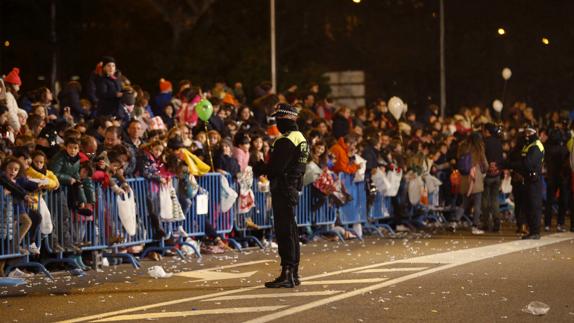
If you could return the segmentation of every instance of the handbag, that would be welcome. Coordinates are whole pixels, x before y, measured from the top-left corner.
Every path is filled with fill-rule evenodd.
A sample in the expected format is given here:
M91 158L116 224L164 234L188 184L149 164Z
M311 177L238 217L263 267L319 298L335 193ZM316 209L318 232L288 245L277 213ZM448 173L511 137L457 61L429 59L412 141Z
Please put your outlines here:
M43 197L41 195L38 200L38 211L40 214L42 219L41 221L41 225L40 230L42 234L47 235L52 233L53 229L53 224L51 214L49 209Z
M127 193L116 196L116 200L118 211L118 215L121 223L126 232L130 236L135 236L137 227L136 218L136 210L135 199L132 191Z

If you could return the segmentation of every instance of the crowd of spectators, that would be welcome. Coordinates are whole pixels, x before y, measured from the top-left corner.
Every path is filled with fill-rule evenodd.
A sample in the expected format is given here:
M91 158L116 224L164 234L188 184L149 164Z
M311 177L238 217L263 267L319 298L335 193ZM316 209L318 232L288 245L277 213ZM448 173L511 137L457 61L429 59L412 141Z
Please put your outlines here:
M167 183L175 176L183 180L180 199L184 212L190 205L188 191L193 191L193 177L206 173L205 167L236 177L250 166L256 179L265 174L265 164L274 139L280 135L274 120L269 116L278 102L289 103L299 110L298 127L309 139L311 156L305 177L306 184L315 183L323 174L342 173L364 176L368 193L377 191L372 178L378 173L400 171L402 175L398 192L392 198L393 210L390 221L393 228L402 227L404 220L414 216L420 204L454 210L449 217L453 230L464 215L472 219L472 234L482 234L486 230L496 231L500 229L499 201L513 203L499 198L504 181L520 181L506 166L508 161L521 154L520 130L527 124L536 128L542 141L547 148L546 165L548 188L545 226L550 230L553 207L559 190L558 229L564 230L564 217L570 206L570 118L568 111L556 111L544 116L537 116L534 109L521 101L506 109L504 119L488 107L472 106L460 108L457 113L444 117L439 115L439 107L431 103L417 112L407 111L399 119L392 116L383 98L357 109L337 105L328 97L321 95L317 83L301 89L297 85L273 94L271 84L262 81L249 97L241 83L229 85L220 81L209 88L201 87L189 80L181 80L175 87L168 79L159 79L158 88L148 92L121 73L112 57L103 57L85 83L69 81L58 94L48 88L28 89L21 81L19 68L14 68L5 75L0 85L0 154L2 174L1 185L20 202L34 206L34 192L69 187L65 202L70 209L85 217L92 216L95 201L94 186L97 182L119 193L131 190L125 179L132 177L144 177L156 185ZM41 217L32 208L17 215L20 220L20 237L39 229ZM157 194L149 194L148 201L155 234L162 235ZM205 97L213 105L213 113L207 122L201 120L192 106ZM80 246L71 241L59 241L55 249L76 252ZM327 195L345 189L340 187L332 189L316 189L313 193ZM39 245L22 246L22 252L38 253ZM188 156L192 156L199 168L189 167ZM525 223L517 213L518 230ZM338 203L346 203L339 195Z

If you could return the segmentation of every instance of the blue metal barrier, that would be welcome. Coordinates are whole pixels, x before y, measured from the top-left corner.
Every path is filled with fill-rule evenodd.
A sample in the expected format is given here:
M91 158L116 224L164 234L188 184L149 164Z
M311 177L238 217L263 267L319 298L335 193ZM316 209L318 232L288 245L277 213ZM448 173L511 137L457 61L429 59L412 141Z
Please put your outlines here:
M30 260L27 249L30 244L30 234L28 231L31 227L26 228L27 234L22 237L20 234L20 225L27 225L22 222L25 217L27 223L31 221L28 208L20 205L22 202L18 203L14 201L11 194L8 194L8 191L0 187L0 260L14 259L14 262L8 264L4 267L5 272L9 272L14 268L22 267L33 268L46 275L49 279L54 279L42 264ZM18 284L18 280L4 280L4 284L0 280L0 285L11 285ZM21 252L25 249L25 253Z
M49 252L57 257L43 261L45 265L56 263L61 263L68 264L77 269L85 269L88 267L83 263L79 252L86 251L97 251L105 249L107 245L105 238L105 233L106 215L103 195L100 188L96 188L95 193L96 198L92 217L84 217L78 214L74 208L70 208L68 202L69 190L69 186L62 186L58 190L46 192L44 196L46 203L51 214L54 226L54 230L51 236L44 240ZM55 242L59 246L63 247L64 251L55 251Z
M253 189L255 197L255 209L252 215L253 222L261 229L269 229L273 227L273 223L272 218L273 214L272 210L271 193L269 192L259 192L258 180L254 179Z
M226 212L221 212L221 189L220 176L224 176L219 173L208 173L198 178L198 184L208 192L209 196L209 200L208 209L210 222L216 230L217 234L226 234L231 232L233 228L235 213L235 207ZM231 186L232 180L230 175L226 175L226 176Z
M385 196L378 191L374 198L371 206L368 212L368 216L364 227L365 230L373 232L382 237L383 235L379 229L383 228L393 237L395 233L391 226L384 221L391 219L392 210L391 197Z
M354 175L341 173L340 178L348 193L352 196L352 200L339 208L339 214L341 225L350 225L364 222L367 216L366 213L367 208L366 207L367 202L366 195L365 185L364 181L358 182L354 182Z
M312 224L312 215L311 211L312 205L312 200L311 187L308 185L303 188L303 190L299 198L299 202L295 210L296 220L298 227L310 227Z
M109 258L116 258L125 259L136 268L140 267L138 260L131 254L119 250L134 246L143 245L153 241L150 230L151 226L149 218L146 200L147 188L148 183L142 178L134 178L126 180L130 186L131 192L126 193L127 196L119 196L109 188L103 189L100 187L96 188L104 198L99 201L103 206L106 211L105 218L104 240L107 241L112 252L106 252L102 255ZM133 195L135 201L136 229L135 235L131 236L129 235L122 224L119 214L118 203L118 198L125 198Z

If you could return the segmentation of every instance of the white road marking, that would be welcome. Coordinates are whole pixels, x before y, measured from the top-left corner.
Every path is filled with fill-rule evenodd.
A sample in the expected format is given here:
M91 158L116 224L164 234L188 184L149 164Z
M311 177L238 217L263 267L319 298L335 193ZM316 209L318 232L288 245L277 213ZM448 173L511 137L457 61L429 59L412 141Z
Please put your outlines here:
M394 263L444 263L444 265L386 281L381 283L358 289L345 293L333 296L290 308L247 321L245 323L262 323L271 321L298 313L321 306L356 296L385 287L393 285L430 274L470 263L516 252L545 246L574 239L574 234L568 233L566 234L555 234L550 236L546 236L539 240L517 241L470 249L459 250L438 254L407 259ZM452 263L445 263L449 259Z
M201 268L202 271L207 270L218 270L246 266L263 263L274 263L278 261L274 260L256 260L258 261L253 261L242 263L238 263L230 265L220 266L212 268L202 269Z
M354 273L357 274L380 273L399 272L415 271L419 271L427 269L429 267L403 267L401 268L390 268L370 269L364 270L356 272Z
M386 278L370 278L366 279L356 279L336 280L332 280L310 281L305 281L301 284L307 286L312 285L323 285L344 284L356 284L375 283L387 280Z
M202 270L198 271L183 272L175 274L177 276L191 278L198 278L198 281L209 281L218 280L216 281L231 279L235 279L246 278L254 275L257 271L246 272L242 273L236 273L220 272L208 270Z
M89 321L132 312L141 311L145 311L149 309L160 307L165 307L188 302L210 298L214 297L227 295L250 291L257 289L262 289L262 286L251 286L253 287L248 287L204 295L198 296L179 299L146 305L114 311L81 317L68 320L60 321L56 323L72 323Z
M104 318L116 315L140 311L145 311L149 309L174 305L198 300L209 299L215 297L242 293L265 288L262 286L252 286L204 295L174 300L157 303L92 315L68 320L60 321L61 323L66 322L72 323L81 322ZM458 251L454 251L441 254L436 254L414 258L409 258L357 267L319 274L307 277L301 281L306 281L336 275L396 264L403 263L435 263L437 259L442 259L437 256L442 255L450 260L454 260L449 254ZM543 237L541 240L516 241L517 245L523 247L515 250L506 250L504 254L525 250L574 239L574 234L570 233L563 233ZM442 266L384 282L375 286L384 285L379 288L432 273L436 271L458 266L458 263L447 266ZM495 244L487 247L504 249L504 244ZM466 249L462 251L470 252L476 249ZM238 266L243 264L236 264L230 266ZM336 296L343 296L348 294L342 294ZM267 261L257 261L259 263ZM283 311L275 314L283 313ZM265 320L261 322L269 321ZM284 315L278 317L283 317Z
M230 314L251 313L257 312L276 311L287 306L262 306L258 307L229 308L201 310L177 312L168 312L148 313L118 316L97 320L91 322L106 322L119 321L138 320L161 319L180 317L208 315Z
M339 293L343 291L331 290L326 291L305 292L283 293L263 294L243 295L225 296L203 300L202 302L220 301L252 299L271 298L299 297L320 296L327 296Z

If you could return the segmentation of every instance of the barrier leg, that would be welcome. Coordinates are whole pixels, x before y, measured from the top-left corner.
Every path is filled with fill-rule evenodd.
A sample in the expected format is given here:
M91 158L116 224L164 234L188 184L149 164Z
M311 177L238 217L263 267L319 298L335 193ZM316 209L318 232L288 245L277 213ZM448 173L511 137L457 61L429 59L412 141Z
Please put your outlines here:
M189 243L183 241L182 240L181 245L184 245L190 247L194 252L198 258L201 258L202 256L199 250L193 245Z
M130 263L135 269L139 269L141 266L138 260L132 255L128 253L120 253L116 251L115 249L113 253L104 253L103 256L109 258L118 258L123 259Z
M228 237L228 242L233 245L233 246L237 251L241 251L242 250L241 246L235 239L229 238Z
M33 262L23 261L23 262L12 265L7 265L5 270L6 272L10 272L13 268L23 267L24 268L33 268L44 274L45 276L51 280L55 280L54 279L50 272L41 264L37 262Z
M0 277L0 286L17 286L21 285L26 284L26 280L18 278Z

